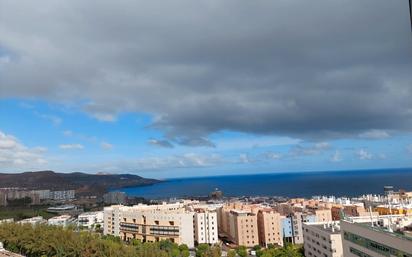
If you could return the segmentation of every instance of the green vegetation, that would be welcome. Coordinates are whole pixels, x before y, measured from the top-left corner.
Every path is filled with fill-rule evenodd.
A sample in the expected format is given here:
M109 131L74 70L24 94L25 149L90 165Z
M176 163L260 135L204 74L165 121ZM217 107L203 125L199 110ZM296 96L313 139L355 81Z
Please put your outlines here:
M238 256L242 257L246 257L248 255L247 250L248 249L244 246L239 246L238 248L237 246L236 252Z
M178 245L169 241L162 241L153 243L147 242L143 243L137 240L133 240L128 243L123 242L119 237L109 236L102 236L97 233L93 233L86 231L77 232L72 228L64 228L55 226L39 225L33 226L28 224L4 223L0 225L0 241L4 242L5 249L31 257L57 256L62 257L68 256L79 257L176 257L189 257L190 254L189 249L186 245ZM258 257L303 257L303 246L287 245L282 248L275 248L261 249L258 245L253 248L256 252ZM200 244L196 250L196 257L221 257L221 248L218 246L210 246L206 244ZM247 256L247 249L241 246L234 250L229 250L228 257L241 256L239 257Z
M221 248L218 246L210 246L207 244L200 244L197 248L196 253L196 257L221 257Z
M7 219L12 218L16 221L37 216L41 216L45 218L46 220L57 215L55 214L49 213L45 210L50 206L46 206L38 205L40 206L22 207L0 207L0 220L3 219Z
M227 257L236 257L236 253L235 250L229 250L227 254Z
M84 231L80 232L76 232L71 229L66 229L54 226L40 225L32 226L28 224L5 223L0 225L0 239L4 244L5 248L14 252L23 254L29 257L58 256L63 257L67 256L74 257L135 257L187 257L190 255L189 248L185 245L178 245L169 241L163 241L152 243L143 243L137 240L133 240L128 243L122 242L119 237L109 236L101 236L98 234ZM200 245L196 255L199 257L221 257L221 252L220 247L216 246Z
M266 249L256 249L256 253L258 257L304 257L303 248L301 245L296 245L288 244L281 248L273 248L273 247Z

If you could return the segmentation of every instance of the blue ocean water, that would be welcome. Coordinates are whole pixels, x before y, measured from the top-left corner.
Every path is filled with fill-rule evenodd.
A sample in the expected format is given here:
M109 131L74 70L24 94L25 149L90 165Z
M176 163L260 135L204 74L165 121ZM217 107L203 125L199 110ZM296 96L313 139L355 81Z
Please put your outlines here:
M377 194L383 194L383 186L388 185L392 185L396 188L401 188L407 190L412 190L412 168L406 169L359 170L346 171L318 172L285 173L250 175L239 175L172 179L166 180L161 183L149 186L126 188L120 190L131 196L138 196L153 199L192 196L205 196L217 188L223 191L225 196L275 196L298 197L310 197L316 195L357 196L370 193Z

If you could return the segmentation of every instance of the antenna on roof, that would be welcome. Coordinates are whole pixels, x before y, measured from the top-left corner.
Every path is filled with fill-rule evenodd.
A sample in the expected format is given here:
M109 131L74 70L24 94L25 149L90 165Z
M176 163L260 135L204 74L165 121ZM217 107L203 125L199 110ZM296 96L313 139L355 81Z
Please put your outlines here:
M373 219L372 208L373 207L369 206L369 210L371 222L371 227L374 227L374 223Z

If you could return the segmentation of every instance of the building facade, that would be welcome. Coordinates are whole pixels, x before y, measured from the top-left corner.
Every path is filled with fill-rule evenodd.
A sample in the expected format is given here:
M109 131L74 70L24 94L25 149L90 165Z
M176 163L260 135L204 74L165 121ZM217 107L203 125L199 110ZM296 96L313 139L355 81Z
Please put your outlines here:
M248 247L252 247L259 244L258 225L257 218L257 214L252 212L239 210L231 210L229 214L229 226L230 228L229 237L236 245L240 245Z
M376 225L372 226L371 222L363 222L359 223L348 221L341 221L341 231L343 243L343 253L345 257L376 257L393 256L412 257L412 242L411 238L398 233L395 234L386 228Z
M75 190L64 190L60 191L50 191L50 199L58 201L66 201L71 200L75 198Z
M136 239L145 242L154 242L164 240L169 240L178 244L187 244L190 248L194 247L194 213L185 210L184 206L179 203L175 204L151 205L137 205L132 207L120 206L113 206L104 208L104 234L119 236L126 241Z
M125 193L124 192L112 191L114 192L109 192L103 195L103 200L105 204L112 204L117 205L122 204L126 204L127 197Z
M194 230L195 242L198 244L206 243L204 244L214 244L218 243L218 232L217 213L214 211L209 211L204 209L202 210L197 210L194 214L194 220L193 218L194 226Z
M83 213L79 215L77 220L78 224L79 227L83 228L92 229L93 227L98 225L103 226L104 217L104 213L103 211L99 211L97 212L89 212Z
M258 218L258 222L259 242L261 246L266 247L270 245L279 246L283 246L283 236L281 222L281 215L273 210L264 209L259 211L257 216Z
M302 244L303 242L303 236L302 225L303 221L302 217L302 213L295 213L282 218L281 221L282 226L283 238L285 242L296 244Z
M311 223L304 223L303 226L304 248L306 257L315 257L319 256L324 257L343 257L342 241L339 222L313 222Z
M47 223L52 226L59 226L66 227L71 224L75 224L75 219L69 215L60 215L62 216L58 216L50 218Z

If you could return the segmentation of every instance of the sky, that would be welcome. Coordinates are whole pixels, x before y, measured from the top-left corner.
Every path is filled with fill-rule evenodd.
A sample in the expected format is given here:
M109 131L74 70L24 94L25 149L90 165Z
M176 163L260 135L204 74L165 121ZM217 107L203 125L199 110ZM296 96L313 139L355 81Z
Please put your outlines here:
M153 178L163 178L237 174L412 167L412 39L407 0L330 0L222 1L218 0L198 1L181 0L173 1L79 1L46 0L39 4L34 1L0 1L0 172L16 172L42 170L118 173L130 173Z

